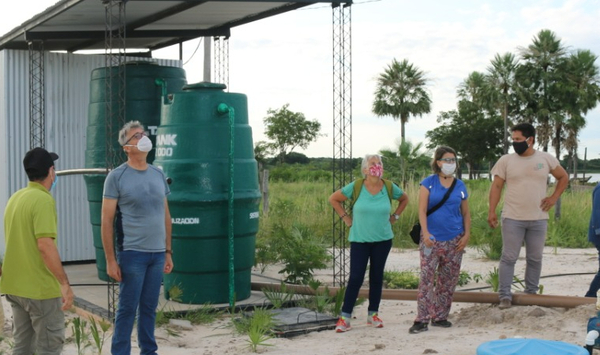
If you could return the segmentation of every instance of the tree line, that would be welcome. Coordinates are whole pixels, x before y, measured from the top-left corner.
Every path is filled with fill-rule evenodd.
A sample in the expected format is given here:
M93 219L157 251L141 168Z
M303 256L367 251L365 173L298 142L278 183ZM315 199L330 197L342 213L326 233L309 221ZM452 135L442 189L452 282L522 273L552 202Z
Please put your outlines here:
M496 54L485 72L473 71L457 88L457 109L439 113L437 117L438 127L425 133L429 141L427 148L432 149L439 145L453 146L470 171L485 161L494 161L499 155L508 153L508 131L511 126L520 122L529 122L537 127L536 143L546 152L551 147L559 160L563 149L567 152L567 165L576 175L578 164L578 134L586 126L586 114L600 102L600 79L598 67L595 63L598 57L587 49L568 50L553 31L545 29L539 32L528 46L518 48L517 53ZM402 141L405 135L404 126L410 116L420 116L430 112L431 99L426 87L429 81L421 70L407 61L397 62L395 58L379 78L372 111L379 116L389 115L401 121Z
M401 141L396 150L384 150L380 152L387 160L396 162L403 169L408 170L424 166L425 156L430 154L423 148L432 149L440 145L452 146L468 169L471 179L476 170L486 170L499 156L508 152L508 137L510 127L519 122L529 122L537 127L536 142L545 152L552 148L557 158L561 160L561 152L566 151L564 166L576 175L582 160L578 157L578 135L587 123L586 116L600 101L600 71L596 63L597 55L586 49L570 50L553 31L544 29L537 34L529 45L517 48L517 53L496 54L484 72L473 71L458 85L456 109L440 112L437 116L438 127L426 132L427 144L412 144L406 141L405 125L411 117L418 117L431 112L432 97L427 88L430 80L422 70L405 59L401 61L393 60L378 77L371 112L380 117L390 116L401 122ZM308 121L302 113L290 111L288 103L278 110L268 109L268 116L263 119L270 142L257 142L255 149L255 154L260 163L274 156L278 164L302 158L292 151L296 148L305 148L319 137L321 125L317 120Z

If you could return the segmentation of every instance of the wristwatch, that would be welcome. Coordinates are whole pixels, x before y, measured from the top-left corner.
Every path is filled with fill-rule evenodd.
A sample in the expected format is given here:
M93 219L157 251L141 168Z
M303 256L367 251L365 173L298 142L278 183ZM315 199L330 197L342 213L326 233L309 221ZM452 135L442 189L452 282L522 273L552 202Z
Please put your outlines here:
M394 220L397 220L401 217L397 214L393 214L392 216L396 219Z

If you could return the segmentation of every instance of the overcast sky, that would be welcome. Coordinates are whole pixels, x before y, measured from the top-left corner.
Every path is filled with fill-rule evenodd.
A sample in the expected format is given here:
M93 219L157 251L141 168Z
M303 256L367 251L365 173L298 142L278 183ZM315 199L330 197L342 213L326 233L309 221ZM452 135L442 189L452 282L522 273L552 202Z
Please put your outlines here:
M406 59L423 70L431 81L429 89L433 104L431 113L420 118L411 117L406 127L406 137L414 143L424 141L426 131L436 128L438 112L456 109L456 87L473 71L485 71L496 53L517 52L518 47L526 47L541 29L551 29L569 50L588 49L600 56L600 0L570 0L564 1L542 0L465 0L453 1L431 0L414 1L396 0L356 0L352 8L352 79L353 137L352 155L356 157L397 146L400 135L400 123L389 117L377 118L371 111L376 78L394 58L398 60ZM253 131L254 142L265 140L263 120L269 108L277 109L289 102L289 110L303 112L307 118L320 120L325 135L305 150L295 150L311 157L328 157L332 155L332 12L330 6L321 4L232 29L230 44L230 91L248 95L250 121ZM5 33L57 1L51 0L7 1L8 10L0 12L0 33ZM588 159L600 158L600 107L587 114L587 125L580 135L580 158L587 146ZM184 46L185 67L189 83L202 81L202 47L192 56L199 41L189 41ZM178 58L177 48L153 52L156 57Z

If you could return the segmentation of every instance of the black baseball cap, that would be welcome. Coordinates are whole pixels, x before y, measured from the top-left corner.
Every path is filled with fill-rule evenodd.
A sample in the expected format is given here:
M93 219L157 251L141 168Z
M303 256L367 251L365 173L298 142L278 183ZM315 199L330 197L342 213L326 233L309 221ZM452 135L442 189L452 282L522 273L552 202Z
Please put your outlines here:
M54 161L60 157L55 153L49 152L43 148L37 147L27 152L23 160L23 165L28 176L39 176L40 174L44 177L50 167L54 166Z

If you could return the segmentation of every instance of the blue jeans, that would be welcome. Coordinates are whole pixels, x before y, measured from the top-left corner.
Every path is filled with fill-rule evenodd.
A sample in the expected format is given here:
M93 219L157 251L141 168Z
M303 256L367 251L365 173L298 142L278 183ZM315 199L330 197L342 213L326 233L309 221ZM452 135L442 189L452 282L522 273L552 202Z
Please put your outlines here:
M590 285L589 289L585 295L585 297L596 297L597 293L600 288L600 264L599 266L599 270L592 281ZM599 265L600 263L600 245L596 245L597 251L598 249L599 259Z
M369 313L378 312L382 293L384 267L392 245L392 239L380 242L362 243L352 242L350 248L350 273L341 314L346 317L350 317L354 308L359 291L363 283L368 262L370 261L369 278L369 304L368 309Z
M137 312L138 317L137 324L138 342L142 355L155 355L158 347L154 336L156 309L157 308L165 260L165 252L120 251L117 256L122 278L120 285L120 291L111 350L112 355L131 355L131 336Z

